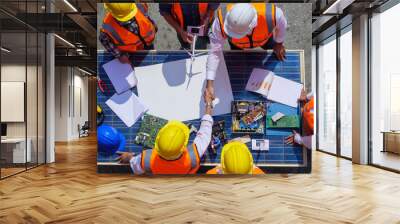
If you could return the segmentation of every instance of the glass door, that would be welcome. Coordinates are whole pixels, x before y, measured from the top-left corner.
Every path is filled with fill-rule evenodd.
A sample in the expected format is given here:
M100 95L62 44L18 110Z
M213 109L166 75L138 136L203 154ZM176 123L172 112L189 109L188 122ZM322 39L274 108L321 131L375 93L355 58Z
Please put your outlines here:
M340 42L340 155L346 158L352 158L352 31L351 25L341 31Z
M336 72L336 37L335 35L319 45L318 50L318 106L318 133L317 137L318 145L318 150L327 152L332 154L336 154L336 135L337 131L336 118L336 99L337 101L336 80L337 75Z
M400 52L400 43L399 45L400 33L392 27L397 27L400 20L400 3L381 13L374 14L371 20L371 61L372 68L370 86L371 90L370 105L370 137L372 142L370 152L370 162L374 165L393 170L400 171L400 102L399 98L400 94L400 69L398 57L398 52Z

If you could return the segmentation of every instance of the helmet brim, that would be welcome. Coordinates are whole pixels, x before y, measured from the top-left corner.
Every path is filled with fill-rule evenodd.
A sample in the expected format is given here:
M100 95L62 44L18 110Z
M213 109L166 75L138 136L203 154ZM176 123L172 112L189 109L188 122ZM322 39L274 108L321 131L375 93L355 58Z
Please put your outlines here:
M248 32L239 33L232 31L230 27L226 25L228 24L227 23L225 20L224 25L224 30L225 32L229 37L238 39L242 38L247 35Z

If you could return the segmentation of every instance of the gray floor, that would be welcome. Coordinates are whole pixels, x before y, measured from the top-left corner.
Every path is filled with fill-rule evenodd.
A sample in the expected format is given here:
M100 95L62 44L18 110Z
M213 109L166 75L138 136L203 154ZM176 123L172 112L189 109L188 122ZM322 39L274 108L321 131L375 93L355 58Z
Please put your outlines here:
M286 49L300 49L305 51L305 83L307 90L311 90L311 57L312 35L312 3L282 3L281 4L277 4L283 11L287 19L288 23L287 33L285 43ZM179 49L180 45L176 37L176 32L166 22L160 15L158 9L158 3L148 3L151 18L155 21L159 28L155 42L155 48L159 50L164 50ZM103 4L98 4L98 26L102 25L102 19L104 15L104 11ZM98 44L98 48L102 49L101 44ZM227 44L225 49L229 49Z

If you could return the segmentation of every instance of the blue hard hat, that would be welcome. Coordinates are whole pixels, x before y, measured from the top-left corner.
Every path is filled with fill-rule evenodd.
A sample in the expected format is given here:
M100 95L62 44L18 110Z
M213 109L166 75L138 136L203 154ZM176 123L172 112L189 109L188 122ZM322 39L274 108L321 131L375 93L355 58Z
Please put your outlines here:
M126 141L124 136L116 129L110 126L106 125L102 125L97 128L98 149L99 153L106 154L108 155L113 154L117 151L124 151Z

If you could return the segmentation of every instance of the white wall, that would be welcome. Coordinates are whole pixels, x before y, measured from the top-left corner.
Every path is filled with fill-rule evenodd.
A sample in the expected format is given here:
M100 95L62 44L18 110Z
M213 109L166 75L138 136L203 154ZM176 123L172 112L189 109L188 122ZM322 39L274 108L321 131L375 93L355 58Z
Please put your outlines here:
M55 138L56 141L70 141L79 138L78 125L83 125L85 121L88 121L88 78L81 72L75 68L69 67L56 67L56 75L55 108L56 129ZM80 109L82 110L80 114Z

